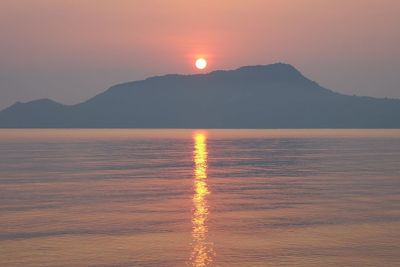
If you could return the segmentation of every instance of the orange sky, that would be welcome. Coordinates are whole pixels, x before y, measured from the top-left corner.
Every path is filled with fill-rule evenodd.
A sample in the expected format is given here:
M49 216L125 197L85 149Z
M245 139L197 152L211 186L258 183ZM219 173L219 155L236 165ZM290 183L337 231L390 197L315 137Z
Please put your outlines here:
M76 103L104 90L115 83L133 80L164 73L191 73L196 71L193 67L193 59L196 54L205 54L209 60L209 70L235 68L243 65L264 64L283 62L293 64L305 74L325 86L346 93L365 95L400 97L400 79L398 74L400 69L400 0L249 0L245 1L231 0L221 1L145 0L32 0L26 1L0 0L0 109L18 100L27 100L44 97L49 97L65 103Z

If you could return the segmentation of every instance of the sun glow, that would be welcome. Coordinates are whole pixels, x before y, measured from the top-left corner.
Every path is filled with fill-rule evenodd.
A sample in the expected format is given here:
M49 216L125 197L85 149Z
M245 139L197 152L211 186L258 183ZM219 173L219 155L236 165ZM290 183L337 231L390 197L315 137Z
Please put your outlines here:
M207 222L209 211L206 197L210 194L206 180L207 178L207 157L208 157L206 141L206 135L201 133L196 133L194 136L194 151L193 155L194 167L194 188L193 203L194 205L192 217L192 238L193 242L192 247L191 262L192 266L199 267L209 266L212 262L213 251L212 244L207 241L207 237L208 229Z
M195 65L197 69L202 70L206 68L207 67L207 63L206 59L202 58L199 58L195 61Z

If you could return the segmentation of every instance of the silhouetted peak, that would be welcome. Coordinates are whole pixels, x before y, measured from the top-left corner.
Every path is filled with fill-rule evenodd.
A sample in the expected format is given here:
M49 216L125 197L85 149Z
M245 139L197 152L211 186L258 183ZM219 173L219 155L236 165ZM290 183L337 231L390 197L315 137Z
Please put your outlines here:
M265 65L255 65L243 66L235 70L242 71L261 70L268 71L272 70L291 71L297 71L298 73L297 69L290 64L284 63L278 62L280 63L276 63Z
M248 73L252 73L260 75L273 76L281 78L305 78L296 68L289 64L283 63L277 63L273 64L267 65L262 65L246 66L239 68L236 70L237 72Z
M16 103L19 103L21 105L25 105L36 106L41 105L39 106L45 105L49 106L50 105L58 106L59 105L63 105L59 103L47 98L42 98L44 99L40 99L27 102L23 103L19 102Z
M30 108L41 107L39 108L46 107L54 107L63 106L63 105L50 99L44 98L42 99L40 99L26 102L22 102L18 101L16 102L12 105L5 109L3 110L11 110L15 109L28 107Z
M207 74L197 74L205 77L212 77L218 79L223 79L241 81L246 81L273 82L291 82L289 83L298 82L310 82L310 80L305 77L295 68L292 65L283 63L274 63L276 64L264 65L258 65L244 66L237 69L231 70L217 70Z
M275 64L263 65L255 65L245 66L231 70L215 70L208 73L194 74L168 74L149 77L143 80L136 81L118 84L110 88L110 91L121 90L125 90L126 87L138 84L149 83L162 83L187 81L194 79L207 79L209 78L219 80L226 80L226 81L239 79L247 82L256 80L259 81L271 81L269 82L278 81L288 82L305 81L310 81L300 73L296 68L289 64L283 63L273 63Z
M43 98L43 99L34 100L29 102L27 102L28 105L28 103L32 104L34 103L43 104L60 104L52 100L47 98Z

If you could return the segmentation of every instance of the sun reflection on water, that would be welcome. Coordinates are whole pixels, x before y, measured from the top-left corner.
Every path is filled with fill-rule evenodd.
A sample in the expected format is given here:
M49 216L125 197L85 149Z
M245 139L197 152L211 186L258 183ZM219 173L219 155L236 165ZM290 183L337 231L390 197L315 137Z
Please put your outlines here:
M207 183L207 155L208 157L206 141L206 135L202 133L196 133L194 136L194 153L193 157L194 163L194 190L193 201L194 205L192 217L192 244L191 265L198 267L209 266L212 262L214 253L212 243L208 242L207 237L208 230L207 221L209 213L208 205L206 196L210 194Z

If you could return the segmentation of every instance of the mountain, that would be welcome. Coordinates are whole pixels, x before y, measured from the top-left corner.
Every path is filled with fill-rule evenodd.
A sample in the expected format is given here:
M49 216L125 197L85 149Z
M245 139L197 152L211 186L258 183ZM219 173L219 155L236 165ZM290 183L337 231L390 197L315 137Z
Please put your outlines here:
M87 128L243 128L400 128L400 100L343 95L324 88L305 77L291 65L280 63L270 65L248 66L226 71L216 71L206 74L157 76L143 80L120 84L112 87L87 101L76 105L63 105L47 99L38 100L26 103L17 103L0 112L0 128L56 128L60 127Z

